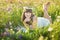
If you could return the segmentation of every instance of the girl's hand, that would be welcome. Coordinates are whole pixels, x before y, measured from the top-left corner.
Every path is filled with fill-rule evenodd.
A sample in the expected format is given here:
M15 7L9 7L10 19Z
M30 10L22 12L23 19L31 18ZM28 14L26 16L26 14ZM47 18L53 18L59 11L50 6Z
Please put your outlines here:
M27 18L23 21L26 22L32 20L28 18Z

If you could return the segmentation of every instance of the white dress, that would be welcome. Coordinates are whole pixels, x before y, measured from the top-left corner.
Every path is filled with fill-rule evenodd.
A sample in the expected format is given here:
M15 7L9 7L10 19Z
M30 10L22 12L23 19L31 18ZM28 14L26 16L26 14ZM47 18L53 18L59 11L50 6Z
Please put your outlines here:
M42 17L38 17L37 20L37 25L40 29L40 27L44 27L50 25L50 21L47 19Z
M50 25L50 21L47 19L43 17L37 17L37 26L38 28L45 27L49 25ZM26 32L26 28L22 27L21 30L24 32ZM32 29L32 27L29 28Z

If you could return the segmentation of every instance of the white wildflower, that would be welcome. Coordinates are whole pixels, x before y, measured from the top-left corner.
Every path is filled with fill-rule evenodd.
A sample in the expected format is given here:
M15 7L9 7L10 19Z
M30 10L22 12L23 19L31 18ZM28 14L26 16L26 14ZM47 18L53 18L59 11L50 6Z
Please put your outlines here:
M48 31L52 31L53 29L54 28L50 27L49 26Z
M40 36L38 40L44 40L44 37L42 36Z

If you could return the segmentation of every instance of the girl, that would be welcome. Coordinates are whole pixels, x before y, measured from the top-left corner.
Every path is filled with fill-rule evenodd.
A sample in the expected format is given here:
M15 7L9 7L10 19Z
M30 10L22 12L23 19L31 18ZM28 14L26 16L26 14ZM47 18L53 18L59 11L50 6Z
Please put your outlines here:
M28 28L32 29L36 28L36 26L40 27L47 26L51 23L51 19L48 14L47 9L47 8L49 4L49 2L46 4L45 4L43 8L44 8L44 17L36 17L33 13L31 9L27 9L23 12L22 16L22 20L26 28Z
M22 18L23 24L24 24L26 28L33 28L33 24L32 26L33 22L33 19L34 15L31 9L26 9L24 13L23 11Z

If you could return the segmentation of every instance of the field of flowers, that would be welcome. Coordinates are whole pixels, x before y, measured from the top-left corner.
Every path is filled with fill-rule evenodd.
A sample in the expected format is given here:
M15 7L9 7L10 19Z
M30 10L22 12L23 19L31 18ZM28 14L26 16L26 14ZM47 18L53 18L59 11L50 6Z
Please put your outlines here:
M33 11L37 17L42 17L44 12L43 11L43 6L42 8L43 4L44 3L48 0L42 1L44 0L35 0L37 1L33 0L29 1L30 0L17 0L19 1L15 0L8 0L10 1L6 0L0 0L0 40L60 40L60 1L58 0L52 0L54 1L50 0L49 0L51 3L48 9L48 12L52 19L52 24L49 26L41 28L37 28L34 30L25 30L23 26L24 26L21 20L21 16L23 11L23 7L27 6L31 8L32 8Z

